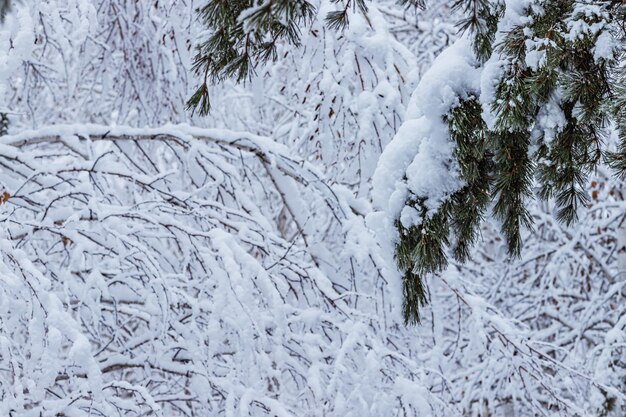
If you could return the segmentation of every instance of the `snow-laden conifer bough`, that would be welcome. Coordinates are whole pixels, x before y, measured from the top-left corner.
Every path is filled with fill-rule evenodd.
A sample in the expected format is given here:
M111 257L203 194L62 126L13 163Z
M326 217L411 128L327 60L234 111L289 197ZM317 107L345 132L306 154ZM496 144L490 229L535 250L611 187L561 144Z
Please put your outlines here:
M459 24L466 30L456 42L437 57L420 82L408 107L407 119L381 157L374 180L374 202L388 214L387 238L395 243L398 266L404 273L404 316L407 323L419 322L419 307L427 303L423 280L424 275L445 271L450 254L457 262L466 262L477 239L481 221L490 214L498 221L510 255L519 257L522 247L522 230L533 226L527 203L534 197L555 203L554 217L567 225L575 224L589 199L586 187L592 172L605 160L620 175L626 174L626 93L624 67L626 7L623 2L506 0L457 2L466 16ZM620 137L619 141L607 141L614 129Z

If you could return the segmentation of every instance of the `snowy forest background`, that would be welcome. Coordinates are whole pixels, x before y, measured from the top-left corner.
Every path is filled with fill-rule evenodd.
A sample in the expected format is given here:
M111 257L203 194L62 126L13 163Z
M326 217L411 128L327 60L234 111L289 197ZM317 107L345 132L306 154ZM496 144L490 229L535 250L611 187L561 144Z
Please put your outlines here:
M402 275L397 269L386 213L385 176L372 182L381 154L394 137L410 133L426 94L433 94L442 66L456 63L432 61L458 38L459 11L445 0L430 0L424 9L408 8L390 0L369 1L367 12L349 7L350 23L343 31L327 28L325 14L345 7L345 1L317 0L314 21L301 31L301 45L280 44L277 61L256 67L256 77L242 85L228 79L211 87L211 112L205 117L187 110L184 105L200 81L191 69L195 43L205 34L194 13L201 0L25 0L15 3L0 29L0 94L8 128L0 138L0 416L165 416L372 416L625 416L626 407L626 184L601 164L588 183L589 204L571 228L555 221L552 201L527 200L534 227L523 231L521 258L509 257L496 220L485 220L470 260L463 264L454 261L440 274L426 276L428 305L421 310L421 325L405 326L402 316ZM385 167L399 162L388 156Z

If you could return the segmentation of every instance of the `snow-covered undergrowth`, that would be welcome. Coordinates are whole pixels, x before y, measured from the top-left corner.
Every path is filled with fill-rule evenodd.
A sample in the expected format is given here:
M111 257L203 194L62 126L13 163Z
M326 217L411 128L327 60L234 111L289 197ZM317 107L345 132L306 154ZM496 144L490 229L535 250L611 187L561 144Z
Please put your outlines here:
M538 228L526 234L523 259L508 259L493 225L486 223L472 263L451 266L442 276L428 278L430 303L418 328L401 325L401 280L384 233L386 223L371 205L371 178L381 152L399 130L409 130L415 110L408 99L425 66L456 36L449 8L436 5L416 14L385 0L372 5L366 19L356 13L344 34L325 29L322 16L303 32L302 48L285 47L278 62L258 70L258 77L246 85L224 84L213 89L213 114L204 120L185 113L184 102L194 83L188 67L196 32L192 12L198 1L50 0L18 3L0 32L3 109L9 112L11 131L0 139L0 416L343 416L470 416L599 415L609 401L619 411L624 390L624 284L621 261L625 238L621 182L599 173L592 186L593 205L577 229L565 229L547 215L550 207L530 206ZM322 11L341 5L325 0L317 4Z
M165 415L246 414L293 415L314 415L321 410L337 415L381 415L386 408L423 406L424 400L413 394L399 397L394 387L401 381L414 379L411 359L394 348L395 331L389 330L384 316L391 313L379 296L385 291L383 274L371 274L364 280L350 279L348 264L341 268L337 249L319 240L319 223L341 235L341 224L348 224L359 240L360 266L376 269L380 258L369 250L375 247L359 220L322 180L318 171L271 140L246 133L173 126L155 129L112 128L94 125L59 125L2 137L2 186L11 192L2 204L2 241L3 263L1 352L2 414L7 415L13 410L20 415ZM290 216L292 225L280 225L270 220Z

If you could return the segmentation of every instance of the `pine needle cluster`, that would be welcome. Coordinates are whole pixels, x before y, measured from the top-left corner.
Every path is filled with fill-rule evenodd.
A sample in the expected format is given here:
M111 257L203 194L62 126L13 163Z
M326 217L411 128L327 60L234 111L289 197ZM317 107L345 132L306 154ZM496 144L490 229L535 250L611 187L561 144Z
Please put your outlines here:
M616 1L543 0L528 9L523 23L512 28L496 42L496 29L505 12L505 2L485 0L459 0L456 4L467 16L459 24L460 28L471 32L475 56L481 64L495 57L505 64L489 109L496 121L488 128L483 118L484 104L473 100L465 101L444 117L449 129L450 140L454 142L461 175L467 185L448 199L435 213L427 216L423 204L425 196L411 196L406 204L420 211L424 222L407 230L397 223L400 239L396 249L397 264L404 271L405 321L411 323L419 322L419 307L426 302L422 280L424 274L441 271L447 266L446 247L450 247L455 258L461 262L467 259L488 205L492 203L492 215L499 220L510 255L519 255L522 247L521 230L533 224L525 204L535 195L532 188L535 180L539 187L538 198L555 201L557 220L569 225L576 221L580 210L589 201L585 187L590 173L605 159L620 174L626 174L626 88L624 84L624 69L618 65L623 62L624 22L624 3ZM611 121L616 125L621 141L617 153L606 149L606 137ZM559 127L548 136L541 120L547 109L559 114ZM538 59L529 59L531 53Z
M489 141L489 133L481 116L481 104L473 97L463 101L451 111L445 119L456 148L455 156L466 184L463 188L452 195L450 199L444 202L434 214L429 215L422 199L406 202L418 210L423 221L419 225L406 228L399 221L395 222L401 236L396 247L396 257L400 270L404 272L403 288L404 300L403 305L405 323L415 324L420 321L419 308L426 304L427 300L422 280L424 274L441 272L447 265L446 247L452 245L452 254L457 261L464 262L468 259L472 245L478 237L478 228L490 200L493 178L494 163L492 154L488 147ZM454 237L452 243L450 237L451 233Z
M207 114L210 108L209 93L209 83L231 78L240 82L250 78L257 62L264 62L277 59L277 44L282 41L298 45L300 40L301 30L312 18L315 12L314 6L306 0L268 0L260 3L253 0L211 0L203 7L199 8L197 12L202 23L210 32L208 38L198 46L193 68L194 72L202 78L202 83L188 101L187 106L190 111L199 107L201 114Z
M191 111L198 109L201 115L208 114L210 107L209 88L211 84L229 79L244 82L252 76L257 65L277 60L277 47L281 42L300 46L302 31L316 17L317 11L313 4L306 0L209 0L204 6L197 9L198 17L208 33L208 37L197 46L197 52L194 58L193 71L202 81L187 103L187 109ZM348 25L350 13L356 11L366 14L368 8L365 0L331 0L338 5L338 9L330 12L325 16L326 25L331 29L342 30ZM398 4L410 7L424 7L423 0L398 0Z

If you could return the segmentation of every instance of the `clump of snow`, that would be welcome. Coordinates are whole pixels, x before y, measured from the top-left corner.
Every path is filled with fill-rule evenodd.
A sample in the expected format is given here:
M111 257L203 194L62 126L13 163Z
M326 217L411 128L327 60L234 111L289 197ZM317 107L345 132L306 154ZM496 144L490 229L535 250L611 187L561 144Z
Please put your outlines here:
M614 58L616 44L615 40L608 27L608 21L610 18L606 15L607 11L597 4L577 3L567 25L569 31L567 35L569 41L574 42L588 36L595 37L595 47L593 48L594 58L597 61L602 59L609 60Z
M596 40L595 46L593 50L594 54L594 60L599 61L597 60L603 59L608 60L613 58L615 50L615 40L611 34L611 33L607 31L602 31Z
M464 185L454 153L455 148L443 118L462 101L476 95L480 87L480 71L473 54L470 39L463 37L441 54L434 62L431 68L423 77L413 95L407 111L407 119L401 127L389 146L384 150L373 178L373 197L375 205L386 212L391 220L401 217L401 222L405 227L420 224L422 220L418 212L404 209L404 205L410 196L424 200L424 204L430 214L438 209L445 200Z
M414 207L410 206L404 206L401 212L400 217L400 221L404 228L408 228L412 225L419 224L423 221L419 212Z
M534 134L538 134L543 137L543 143L550 144L556 136L566 125L565 115L560 105L561 99L561 94L560 89L557 89L547 102L543 104L538 113L537 118L537 122L534 128Z
M530 69L536 70L546 65L547 61L547 52L549 47L557 47L554 41L547 39L526 39L525 44L526 50L525 63Z

